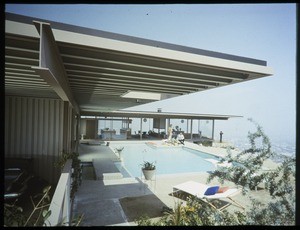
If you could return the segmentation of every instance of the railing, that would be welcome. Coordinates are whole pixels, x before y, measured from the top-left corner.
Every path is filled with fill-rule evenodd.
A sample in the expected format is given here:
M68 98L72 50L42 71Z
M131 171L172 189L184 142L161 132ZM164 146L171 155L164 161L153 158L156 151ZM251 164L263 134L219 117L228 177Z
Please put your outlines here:
M71 217L71 206L72 208L70 196L71 186L72 180L71 182L72 168L72 161L70 158L66 163L63 169L59 180L54 194L50 205L49 210L51 210L51 214L47 220L45 222L46 226L53 226L62 225L69 226L70 221Z

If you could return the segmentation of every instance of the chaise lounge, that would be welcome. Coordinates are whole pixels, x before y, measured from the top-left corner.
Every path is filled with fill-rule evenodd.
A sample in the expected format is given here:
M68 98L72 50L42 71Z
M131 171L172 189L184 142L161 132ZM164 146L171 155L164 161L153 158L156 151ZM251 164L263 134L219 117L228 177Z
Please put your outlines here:
M232 204L234 204L240 208L245 209L241 204L240 204L231 198L241 192L241 189L216 186L210 186L200 183L193 181L189 181L173 186L173 194L178 193L176 192L182 191L198 198L207 203L213 207L221 211L225 208ZM218 208L210 201L215 200L223 199L226 198L230 200L231 202L225 205L220 208Z

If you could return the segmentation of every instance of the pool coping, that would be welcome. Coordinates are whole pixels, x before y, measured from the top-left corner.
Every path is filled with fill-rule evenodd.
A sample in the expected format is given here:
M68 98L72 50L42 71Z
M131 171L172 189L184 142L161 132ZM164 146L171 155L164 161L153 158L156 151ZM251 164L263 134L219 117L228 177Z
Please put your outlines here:
M138 225L134 222L128 222L126 216L120 204L119 199L126 197L137 197L149 194L154 194L159 199L168 207L173 208L177 202L183 202L171 196L170 195L173 186L184 182L188 180L192 180L205 183L209 174L205 171L200 173L183 173L173 174L157 175L155 182L151 181L143 181L140 177L130 178L123 178L119 179L113 178L104 178L97 180L84 180L76 193L74 203L74 215L81 213L85 216L82 222L81 226L133 226ZM91 158L108 159L116 159L117 155L112 148L108 148L108 146L98 145L82 145L86 150L80 152L80 156L84 160L88 160ZM220 157L226 155L226 149L222 148L199 146L193 143L186 142L186 146L213 155ZM268 192L264 190L252 191L251 195L262 201L268 198ZM239 194L236 200L241 201L247 205L250 205L251 201ZM236 186L231 182L226 182L224 186ZM128 144L136 142L137 144L146 141L128 141ZM208 184L213 184L220 183L215 179ZM228 210L235 210L235 207L229 206ZM140 207L142 210L136 210L141 212L148 207ZM113 141L121 144L125 141Z

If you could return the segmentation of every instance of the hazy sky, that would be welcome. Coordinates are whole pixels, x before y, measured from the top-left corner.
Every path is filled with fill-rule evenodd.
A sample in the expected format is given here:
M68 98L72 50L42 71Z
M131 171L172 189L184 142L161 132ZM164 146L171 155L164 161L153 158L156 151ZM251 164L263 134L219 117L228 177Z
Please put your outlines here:
M7 4L6 12L16 13L86 27L186 46L268 61L267 65L274 69L274 75L269 77L214 89L131 108L135 110L143 110L156 111L159 107L165 112L177 112L236 115L240 115L244 118L235 118L228 121L216 121L216 132L223 130L223 139L239 136L246 136L248 131L253 125L246 119L251 117L260 124L273 142L281 138L295 142L296 102L296 4L194 4L130 5L81 5L77 4L69 5L59 5Z

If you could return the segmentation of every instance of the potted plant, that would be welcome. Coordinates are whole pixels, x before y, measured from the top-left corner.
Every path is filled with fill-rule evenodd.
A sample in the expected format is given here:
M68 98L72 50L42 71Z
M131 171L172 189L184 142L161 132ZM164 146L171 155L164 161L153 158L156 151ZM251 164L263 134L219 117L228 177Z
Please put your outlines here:
M146 180L151 180L155 173L156 167L154 162L152 163L148 161L144 161L144 162L145 163L141 164L143 173Z
M118 153L119 158L122 162L121 153L123 151L124 147L117 147L119 148L115 148L115 152Z

